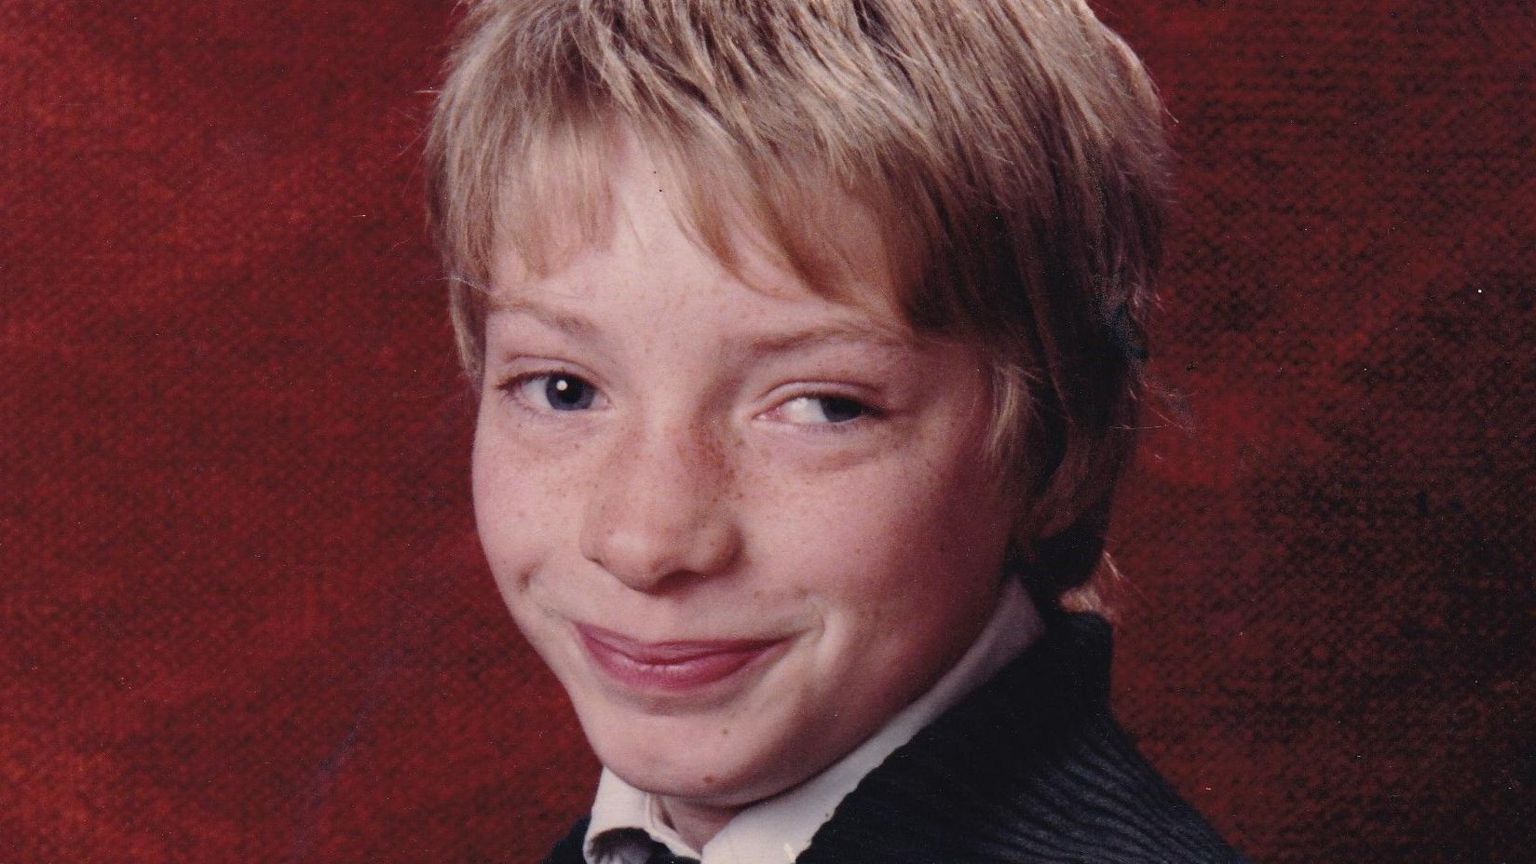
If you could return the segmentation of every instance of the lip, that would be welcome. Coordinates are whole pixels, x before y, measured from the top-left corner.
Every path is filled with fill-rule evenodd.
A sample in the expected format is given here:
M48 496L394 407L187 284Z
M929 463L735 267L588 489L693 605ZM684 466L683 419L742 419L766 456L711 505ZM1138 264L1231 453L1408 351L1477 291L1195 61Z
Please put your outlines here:
M575 628L588 655L603 673L618 684L637 692L682 695L700 691L733 677L783 644L783 639L713 640L687 640L647 643L598 627L576 623Z

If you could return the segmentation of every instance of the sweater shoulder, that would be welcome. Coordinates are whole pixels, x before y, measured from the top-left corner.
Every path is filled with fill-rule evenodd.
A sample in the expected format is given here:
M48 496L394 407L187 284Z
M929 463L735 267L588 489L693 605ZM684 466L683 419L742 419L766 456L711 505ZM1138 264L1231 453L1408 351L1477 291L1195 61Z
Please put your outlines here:
M1237 862L1242 860L1147 762L1114 719L1108 706L1109 629L1101 619L1076 616L1052 622L1045 638L997 676L894 753L850 794L815 838L801 862L936 861L972 864L997 861Z
M585 859L583 847L589 821L589 817L583 817L576 822L570 832L555 845L549 854L544 860L542 864L585 864Z

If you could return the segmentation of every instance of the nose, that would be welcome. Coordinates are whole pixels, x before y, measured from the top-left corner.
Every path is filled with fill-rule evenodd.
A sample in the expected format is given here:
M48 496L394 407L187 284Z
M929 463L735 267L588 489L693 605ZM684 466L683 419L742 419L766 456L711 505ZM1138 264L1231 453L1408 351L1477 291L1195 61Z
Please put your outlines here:
M740 552L741 536L730 502L731 468L718 430L696 423L633 431L616 444L589 498L580 537L582 554L635 591L657 592L681 578L717 575L731 567Z

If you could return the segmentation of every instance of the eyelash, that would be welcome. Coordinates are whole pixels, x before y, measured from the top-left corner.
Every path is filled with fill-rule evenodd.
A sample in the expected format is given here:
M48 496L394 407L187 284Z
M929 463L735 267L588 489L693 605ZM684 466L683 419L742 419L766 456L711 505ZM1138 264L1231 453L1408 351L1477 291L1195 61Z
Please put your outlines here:
M586 378L564 370L555 369L527 373L511 376L497 385L497 389L527 409L541 413L578 413L590 409L590 404L601 397L601 391ZM578 387L585 388L589 395L587 404L578 409L562 410L553 406L548 400L530 396L525 388L542 381L547 391L550 383L561 380L575 382Z
M828 419L828 422L816 423L789 423L789 425L808 430L818 434L843 434L854 430L880 418L883 412L864 401L841 393L809 392L796 394L780 402L767 413L771 414L785 412L791 405L802 400L821 402L821 412L823 417L827 417L832 406L827 403L842 403L853 406L858 412L856 416L840 421Z
M525 408L538 413L573 414L590 410L593 403L602 398L602 392L585 377L560 369L531 372L512 376L497 384L498 389ZM778 402L764 414L782 414L792 405L803 400L821 402L821 415L828 418L827 422L812 422L798 423L786 420L787 425L819 434L841 434L849 432L883 416L882 410L860 399L842 393L810 391L793 394ZM550 384L560 380L574 381L589 394L586 403L579 408L561 409L554 406L548 398ZM836 412L832 403L843 403L839 407L850 407L858 413L848 419L839 421L830 419L829 414ZM531 396L527 388L541 382L545 389L543 395Z

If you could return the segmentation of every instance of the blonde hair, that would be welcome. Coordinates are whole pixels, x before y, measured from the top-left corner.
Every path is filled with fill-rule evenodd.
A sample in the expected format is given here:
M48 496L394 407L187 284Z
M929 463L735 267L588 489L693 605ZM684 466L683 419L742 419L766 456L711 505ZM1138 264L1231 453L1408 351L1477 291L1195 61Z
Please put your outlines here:
M994 453L1011 488L1027 502L1015 533L1015 558L1036 598L1051 602L1088 579L1100 559L1112 492L1134 446L1137 405L1144 388L1144 321L1159 263L1168 159L1161 106L1139 60L1080 0L483 0L469 4L436 107L426 149L430 223L450 277L451 309L464 369L477 382L482 374L492 250L504 242L535 270L550 267L571 242L591 242L605 230L608 180L618 137L632 133L667 169L680 216L704 245L728 264L735 260L731 214L743 213L812 285L824 285L825 253L805 218L829 184L867 207L879 225L907 317L917 332L969 340L984 347L994 363Z

